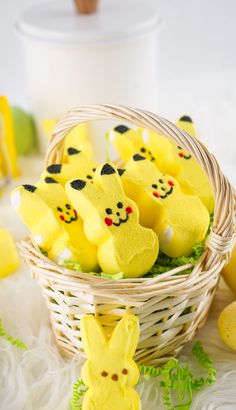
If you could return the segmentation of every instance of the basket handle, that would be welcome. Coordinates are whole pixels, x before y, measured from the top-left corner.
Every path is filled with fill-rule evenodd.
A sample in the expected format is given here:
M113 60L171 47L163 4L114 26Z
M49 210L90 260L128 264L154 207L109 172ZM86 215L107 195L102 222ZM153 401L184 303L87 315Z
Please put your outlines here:
M151 129L156 132L169 138L177 144L181 146L193 155L205 171L211 182L214 190L216 206L214 215L213 232L209 241L207 247L213 251L220 252L221 248L226 250L227 254L231 248L234 234L234 210L235 204L232 186L222 172L216 159L207 149L202 142L192 137L187 133L169 121L151 112L134 108L116 105L87 105L87 106L70 109L57 125L50 138L45 161L46 166L56 163L61 163L63 154L63 140L70 130L80 123L95 120L113 119L131 123L144 128Z

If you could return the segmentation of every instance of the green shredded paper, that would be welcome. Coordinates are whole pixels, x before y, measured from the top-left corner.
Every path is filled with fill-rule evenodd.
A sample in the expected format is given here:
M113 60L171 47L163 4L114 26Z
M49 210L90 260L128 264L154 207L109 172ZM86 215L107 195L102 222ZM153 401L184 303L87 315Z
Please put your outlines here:
M2 337L6 339L8 341L13 345L23 350L27 350L28 349L24 342L19 339L13 337L7 333L3 327L2 321L0 318L0 337Z
M167 410L190 410L194 392L212 384L216 379L216 371L213 366L211 357L203 350L202 345L200 341L196 341L192 349L192 354L202 368L203 368L207 375L206 377L194 378L194 376L186 364L184 367L176 358L171 359L165 364L157 368L151 366L139 365L140 374L143 375L144 379L155 378L159 378L159 384L162 394L162 401ZM82 379L78 379L73 386L73 390L71 402L71 410L82 410L82 402L83 396L87 389Z

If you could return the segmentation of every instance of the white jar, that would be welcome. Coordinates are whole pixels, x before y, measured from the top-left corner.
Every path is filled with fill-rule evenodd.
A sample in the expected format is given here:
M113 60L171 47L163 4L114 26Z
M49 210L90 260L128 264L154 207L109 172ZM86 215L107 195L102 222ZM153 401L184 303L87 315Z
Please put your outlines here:
M43 152L47 141L41 126L43 119L62 116L72 106L97 103L108 103L129 105L156 111L158 100L157 82L158 78L158 31L160 23L156 10L149 1L129 0L101 0L98 12L90 15L77 15L74 10L73 3L68 0L55 0L33 5L22 14L17 23L17 28L23 39L26 73L32 109L40 135L40 144ZM91 124L91 132L98 159L101 159L101 154L104 150L105 138L101 138L109 124Z

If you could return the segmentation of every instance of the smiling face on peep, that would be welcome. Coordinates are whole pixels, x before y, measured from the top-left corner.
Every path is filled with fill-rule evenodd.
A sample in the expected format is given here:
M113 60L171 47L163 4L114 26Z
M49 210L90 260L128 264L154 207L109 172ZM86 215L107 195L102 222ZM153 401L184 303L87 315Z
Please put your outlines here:
M111 208L109 207L105 209L105 216L104 221L107 226L113 226L118 227L122 224L126 223L129 219L130 214L132 214L133 210L131 206L125 206L123 202L119 201L116 205Z
M162 177L157 179L154 183L151 184L152 195L156 198L164 199L166 198L173 193L173 192L175 185L174 181L169 177L165 177L164 173Z
M63 207L61 206L57 206L56 208L57 214L58 212L59 219L67 224L77 221L78 217L77 215L77 211L74 209L72 207L69 203L66 203Z
M155 156L152 153L150 149L146 146L141 146L139 150L139 153L152 162L156 160Z
M177 155L182 159L188 160L192 158L192 156L180 146L177 146Z

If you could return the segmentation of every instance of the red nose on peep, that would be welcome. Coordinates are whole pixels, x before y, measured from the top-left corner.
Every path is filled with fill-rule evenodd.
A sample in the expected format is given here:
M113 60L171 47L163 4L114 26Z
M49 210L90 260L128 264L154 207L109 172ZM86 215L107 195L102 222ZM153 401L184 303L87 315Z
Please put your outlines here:
M73 211L75 215L77 215L77 211L74 209Z
M132 208L130 206L126 208L126 212L127 214L131 214L132 212Z
M184 153L182 152L181 152L177 154L181 157L184 157Z
M174 186L174 182L172 181L168 181L168 183L172 188Z
M153 194L154 197L159 198L160 198L160 194L158 192L154 191Z
M110 218L105 218L105 222L107 226L111 226L113 223L112 219Z
M62 215L60 215L60 218L63 222L65 219L66 218Z

